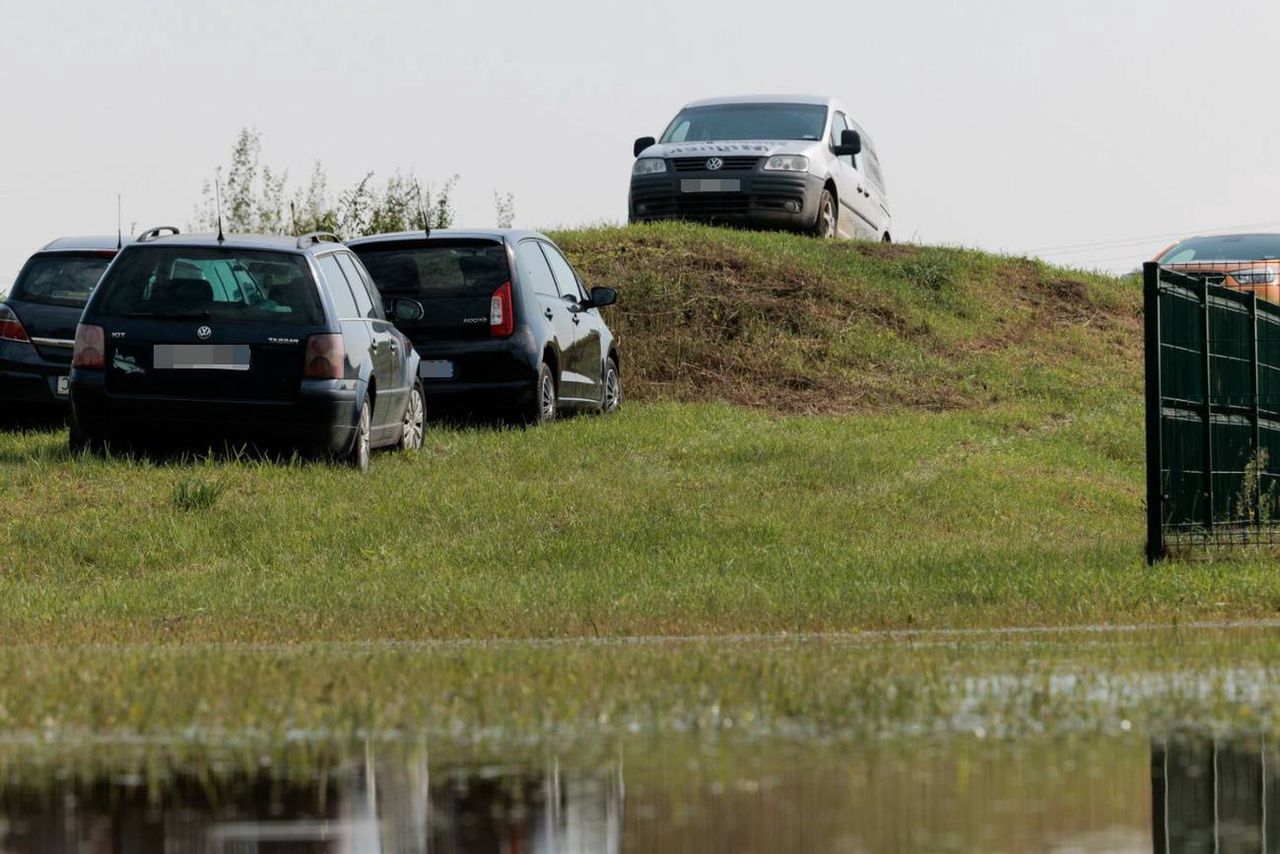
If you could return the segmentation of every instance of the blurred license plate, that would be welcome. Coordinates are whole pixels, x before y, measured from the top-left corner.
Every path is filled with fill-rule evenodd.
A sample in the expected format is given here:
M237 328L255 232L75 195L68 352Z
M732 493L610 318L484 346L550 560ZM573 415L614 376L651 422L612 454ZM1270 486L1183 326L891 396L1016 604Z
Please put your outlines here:
M57 376L56 391L57 395L62 396L69 396L69 376Z
M454 375L454 367L452 362L448 360L425 360L420 362L419 373L420 377L426 379L452 379Z
M741 188L741 183L739 179L681 179L681 192L686 193L711 192L739 192Z
M153 364L154 369L247 371L250 367L250 345L154 345Z

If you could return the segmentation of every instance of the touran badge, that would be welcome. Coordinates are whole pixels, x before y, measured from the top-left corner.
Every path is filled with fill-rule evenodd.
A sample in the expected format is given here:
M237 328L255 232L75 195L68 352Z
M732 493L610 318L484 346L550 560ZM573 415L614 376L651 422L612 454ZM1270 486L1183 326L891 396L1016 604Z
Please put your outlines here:
M196 333L199 339L203 340L207 340L211 338L213 333L212 329L209 326L205 325L198 328Z
M706 162L706 168L710 171L719 171L724 166L724 161L718 157L711 157Z

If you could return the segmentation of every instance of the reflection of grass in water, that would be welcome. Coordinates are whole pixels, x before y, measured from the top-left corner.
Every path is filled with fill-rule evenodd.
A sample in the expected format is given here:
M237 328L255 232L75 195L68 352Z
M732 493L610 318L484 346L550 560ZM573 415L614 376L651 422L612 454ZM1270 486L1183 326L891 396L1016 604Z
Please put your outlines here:
M56 762L82 738L103 746L84 761L129 754L164 765L218 748L249 758L291 751L322 752L366 738L428 744L436 754L489 749L501 755L512 743L552 748L633 738L780 739L847 745L916 741L961 733L996 739L1041 735L1074 736L1164 731L1194 722L1267 731L1277 729L1280 688L1276 662L1280 644L1268 631L1148 632L1117 636L1082 634L960 640L860 642L846 639L598 645L394 647L360 646L13 649L0 653L0 762ZM1239 675L1257 695L1245 700L1230 694Z

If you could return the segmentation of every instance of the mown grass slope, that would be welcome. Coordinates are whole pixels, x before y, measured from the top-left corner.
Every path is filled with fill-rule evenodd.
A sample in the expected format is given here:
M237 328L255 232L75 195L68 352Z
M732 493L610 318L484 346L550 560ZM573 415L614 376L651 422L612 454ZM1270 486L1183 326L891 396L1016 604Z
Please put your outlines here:
M1138 392L1141 374L1140 292L1133 284L1108 277L1061 270L1039 262L947 248L853 242L825 243L788 234L735 231L679 224L563 232L554 235L589 284L619 287L622 301L608 316L623 338L626 375L633 396L646 400L729 401L781 412L875 412L889 409L950 410L1010 402L1078 406L1082 395Z
M616 285L623 301L609 316L621 335L629 405L618 417L574 419L532 431L434 427L421 455L381 455L367 478L337 467L231 461L166 464L70 457L63 432L0 433L0 599L0 636L10 641L282 640L527 637L820 631L894 627L1056 624L1260 616L1280 608L1280 579L1264 561L1143 567L1139 295L1131 284L963 250L819 242L799 237L670 225L556 234L590 285Z

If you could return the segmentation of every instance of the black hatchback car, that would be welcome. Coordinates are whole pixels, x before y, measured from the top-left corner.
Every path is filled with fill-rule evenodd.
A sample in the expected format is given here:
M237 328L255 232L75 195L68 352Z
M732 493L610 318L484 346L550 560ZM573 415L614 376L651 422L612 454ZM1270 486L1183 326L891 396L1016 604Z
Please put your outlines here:
M380 297L358 258L332 236L315 234L297 238L246 236L179 235L176 229L153 229L125 248L111 265L88 303L76 334L70 381L72 448L96 448L111 440L129 443L161 436L182 442L228 441L281 444L304 453L343 457L364 470L372 447L398 444L409 450L421 445L425 410L413 345L386 319ZM407 318L421 313L421 306L408 300L393 304Z
M361 257L385 300L412 299L423 306L424 316L395 321L413 342L422 360L418 369L428 401L445 408L505 411L530 424L548 421L564 410L613 411L621 405L619 345L598 310L617 301L616 290L602 286L587 292L561 251L544 235L527 230L412 232L382 235L348 241L348 245Z
M0 408L7 414L20 415L39 410L50 412L65 410L69 401L68 386L75 327L92 290L117 252L121 240L114 235L64 238L49 243L25 263L7 297L0 304Z

